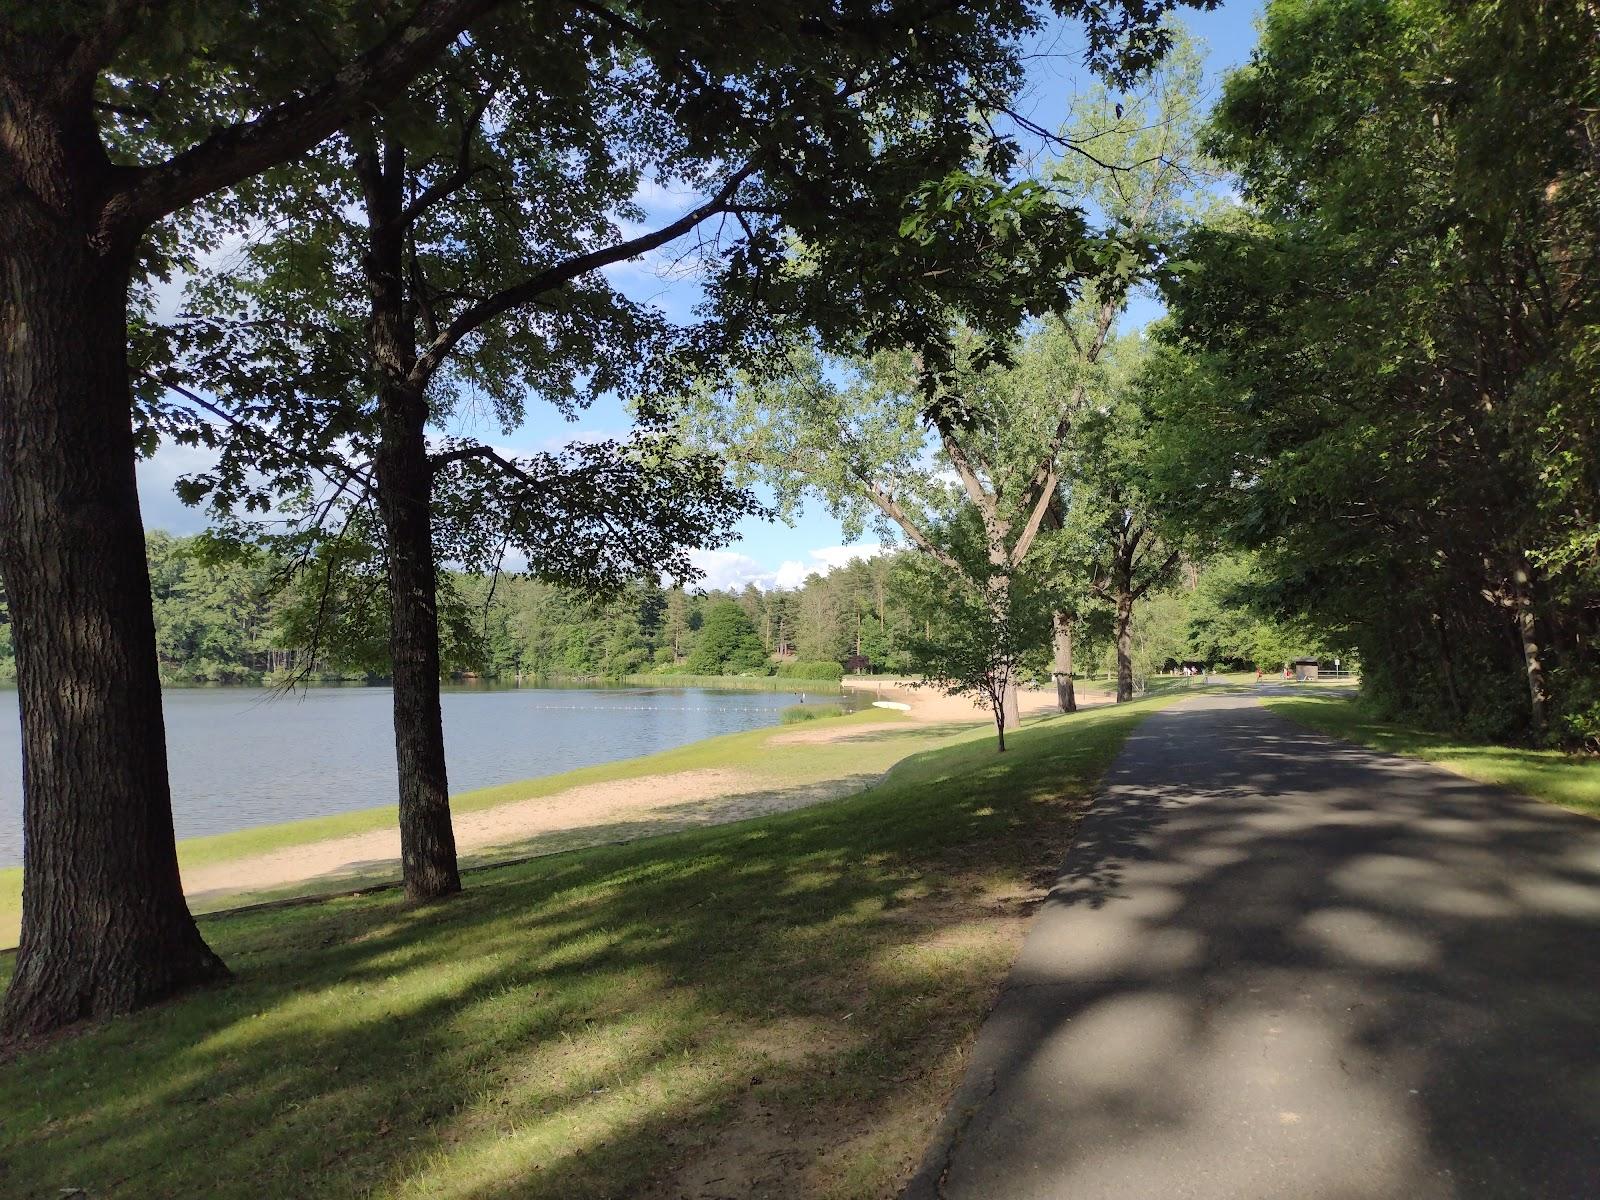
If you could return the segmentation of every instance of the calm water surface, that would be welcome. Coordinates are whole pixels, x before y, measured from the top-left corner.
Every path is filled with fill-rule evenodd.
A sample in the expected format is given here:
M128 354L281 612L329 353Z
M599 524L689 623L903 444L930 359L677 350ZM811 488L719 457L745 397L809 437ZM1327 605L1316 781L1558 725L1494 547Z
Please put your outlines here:
M183 838L395 803L395 771L390 688L322 687L285 695L253 687L170 689L164 696L176 833ZM450 790L460 792L644 754L718 735L777 723L780 710L800 700L790 693L620 688L447 689L443 707ZM17 692L0 691L0 867L21 863L21 773Z

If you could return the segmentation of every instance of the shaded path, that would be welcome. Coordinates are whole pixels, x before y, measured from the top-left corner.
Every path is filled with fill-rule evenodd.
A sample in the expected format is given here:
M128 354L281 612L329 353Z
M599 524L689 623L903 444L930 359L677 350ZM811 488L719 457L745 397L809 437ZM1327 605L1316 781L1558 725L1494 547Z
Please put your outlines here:
M1600 822L1301 730L1242 696L1206 696L1151 716L1130 739L1084 824L988 1023L943 1130L907 1197L967 1200L1333 1200L1600 1197Z

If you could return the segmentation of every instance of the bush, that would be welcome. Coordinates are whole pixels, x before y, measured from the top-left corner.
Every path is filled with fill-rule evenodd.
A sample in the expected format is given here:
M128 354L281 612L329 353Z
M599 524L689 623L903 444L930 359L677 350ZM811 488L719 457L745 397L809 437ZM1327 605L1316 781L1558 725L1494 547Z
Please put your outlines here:
M779 677L790 678L838 681L842 679L844 672L842 664L834 661L797 660L780 665L777 673Z
M1568 680L1559 676L1555 680L1558 697L1553 732L1555 743L1592 752L1600 751L1600 680L1590 679Z
M844 710L841 706L832 704L802 704L787 707L781 711L780 718L782 724L791 724L844 715Z
M687 673L708 676L754 673L766 674L769 668L767 653L748 614L735 601L723 601L713 606L706 617L694 650L686 664Z

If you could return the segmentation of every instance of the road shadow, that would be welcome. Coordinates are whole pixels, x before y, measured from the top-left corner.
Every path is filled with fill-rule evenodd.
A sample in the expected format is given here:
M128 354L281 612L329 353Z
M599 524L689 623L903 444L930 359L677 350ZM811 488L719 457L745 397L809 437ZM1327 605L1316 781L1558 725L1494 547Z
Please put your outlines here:
M1600 822L1305 731L1243 698L1216 697L1156 714L1130 738L1081 828L977 1049L959 1098L908 1196L1096 1199L1111 1196L1292 1197L1314 1200L1575 1199L1600 1195Z

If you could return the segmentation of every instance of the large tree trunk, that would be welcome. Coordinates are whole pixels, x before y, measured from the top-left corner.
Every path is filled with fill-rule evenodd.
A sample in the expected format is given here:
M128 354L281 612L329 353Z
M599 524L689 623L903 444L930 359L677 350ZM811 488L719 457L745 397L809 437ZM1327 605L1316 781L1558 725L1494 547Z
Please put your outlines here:
M1532 730L1536 737L1543 734L1547 726L1549 697L1548 688L1541 656L1531 565L1525 561L1517 564L1512 573L1512 592L1530 697L1530 713Z
M1465 711L1457 681L1448 631L1441 614L1433 613L1431 622L1436 642L1445 694L1453 716L1457 719L1461 718Z
M1133 597L1131 589L1122 586L1117 593L1115 616L1115 643L1117 666L1117 690L1116 699L1119 704L1133 699L1133 676L1131 648Z
M38 216L29 202L0 216L0 486L0 555L16 645L24 770L24 874L20 949L3 1013L8 1033L41 1033L81 1019L124 1013L226 975L226 968L204 943L184 902L176 857L150 592L135 476L126 344L126 300L132 247L112 254Z
M378 393L380 440L375 462L379 510L385 533L390 601L390 646L403 882L407 899L418 903L461 891L449 799L440 698L441 671L432 524L432 468L426 444L427 401L422 389L409 378L416 361L414 328L406 305L404 227L399 218L405 199L405 153L398 143L389 141L381 154L364 156L361 166L369 223L366 270L372 305L371 346Z
M386 536L391 617L390 640L393 689L393 713L398 772L402 870L406 896L415 902L457 893L461 887L449 800L440 699L440 662L436 575L431 531L431 471L424 434L426 406L421 395L385 395L382 437L377 462L379 505Z
M1020 728L1020 712L1019 689L1015 679L1008 681L1004 694L1003 703L1007 727L1014 729Z
M1077 712L1073 674L1073 619L1069 613L1057 610L1053 615L1053 639L1054 657L1053 672L1058 694L1058 704L1063 713Z

